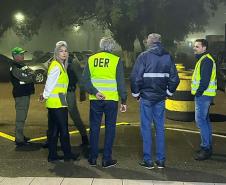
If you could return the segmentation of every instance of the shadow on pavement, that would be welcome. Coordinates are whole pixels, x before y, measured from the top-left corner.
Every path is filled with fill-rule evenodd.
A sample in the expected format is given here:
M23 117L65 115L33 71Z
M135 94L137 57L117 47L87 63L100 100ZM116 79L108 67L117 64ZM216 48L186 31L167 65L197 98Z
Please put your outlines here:
M172 167L168 167L164 169L158 169L148 170L144 169L140 171L128 169L124 169L116 167L114 168L104 169L100 167L83 167L79 166L72 162L68 163L60 162L56 162L58 163L53 163L55 164L54 168L49 170L51 173L55 173L56 176L65 177L75 177L80 178L78 177L95 178L99 178L102 176L99 174L105 174L109 178L125 179L148 180L153 179L151 180L156 180L179 181L185 181L191 182L189 181L198 182L226 182L226 177L220 175L214 174L214 175L207 172L200 171L188 169L180 169Z
M211 122L222 122L226 121L226 115L216 114L210 114L210 118Z
M80 178L84 177L89 178L93 178L93 177L97 178L99 177L100 179L100 175L98 175L95 171L85 167L82 167L75 164L78 162L67 162L59 161L54 163L55 167L54 165L53 169L49 169L49 172L54 173L56 176L61 177L76 177Z
M211 156L211 160L217 161L220 162L226 163L226 154L213 153L212 158Z
M43 148L43 144L41 143L31 143L28 145L17 147L15 147L15 151L20 152L31 151L35 151L39 150Z

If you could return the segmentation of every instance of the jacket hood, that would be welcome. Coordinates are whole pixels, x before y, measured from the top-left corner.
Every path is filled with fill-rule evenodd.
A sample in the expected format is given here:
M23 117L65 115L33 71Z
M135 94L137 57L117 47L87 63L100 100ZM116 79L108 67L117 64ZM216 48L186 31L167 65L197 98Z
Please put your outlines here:
M159 42L155 43L149 47L148 52L154 53L156 55L161 56L165 54L168 54L167 50L166 52L165 50L161 44L162 43Z

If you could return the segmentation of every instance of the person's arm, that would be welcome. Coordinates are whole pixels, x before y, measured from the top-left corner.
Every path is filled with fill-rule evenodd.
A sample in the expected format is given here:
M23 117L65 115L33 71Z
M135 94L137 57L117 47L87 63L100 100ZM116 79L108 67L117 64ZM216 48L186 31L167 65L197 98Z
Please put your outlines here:
M178 85L179 85L180 81L176 67L174 62L171 57L171 63L169 77L168 85L167 90L167 96L172 96L173 94L176 90Z
M10 72L11 70L13 76L22 82L27 83L32 83L34 80L33 81L34 77L34 72L30 69L26 65L21 68L19 68L14 65L12 65L10 69Z
M93 85L91 81L90 75L90 71L89 68L88 63L87 63L84 69L82 77L83 77L84 83L84 87L86 91L90 94L95 95L99 92L98 91Z
M53 90L55 86L57 83L58 79L60 75L60 68L57 66L53 68L49 73L47 77L47 78L43 94L43 98L45 99L49 99L48 98Z
M73 71L78 81L78 84L80 88L84 88L84 86L82 82L82 69L76 56L72 61L71 64L70 64Z
M140 90L143 83L143 80L144 68L142 55L139 55L133 68L132 72L130 76L131 89L132 95L135 98L139 98L140 96Z
M82 69L79 63L79 61L76 56L75 57L71 63L72 64L70 64L73 71L76 77L80 91L80 102L85 101L86 99L86 94L84 86L84 82L82 78Z
M125 81L124 74L123 64L121 60L118 63L116 71L116 75L117 87L119 95L121 99L121 104L126 104L127 97L127 93Z
M195 96L197 96L197 97L202 95L204 91L208 88L211 76L212 75L213 61L208 58L205 58L202 62L200 68L201 68L200 71L200 76L201 76L199 88L198 88L196 93Z

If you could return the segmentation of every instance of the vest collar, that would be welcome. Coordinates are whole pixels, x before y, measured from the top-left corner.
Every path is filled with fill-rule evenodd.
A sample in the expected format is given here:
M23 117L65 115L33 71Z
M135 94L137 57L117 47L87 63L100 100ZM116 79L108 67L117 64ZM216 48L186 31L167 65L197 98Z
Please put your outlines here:
M208 54L208 52L205 52L201 54L195 54L196 59L198 59L198 60L204 55Z

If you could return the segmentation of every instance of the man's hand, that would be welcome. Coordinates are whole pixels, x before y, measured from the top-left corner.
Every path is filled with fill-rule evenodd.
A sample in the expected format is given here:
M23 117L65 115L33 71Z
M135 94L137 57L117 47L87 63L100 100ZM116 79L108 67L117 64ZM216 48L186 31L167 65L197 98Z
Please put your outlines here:
M142 97L139 96L137 97L136 98L137 102L140 102L140 98Z
M120 111L123 113L127 111L127 105L123 104L121 104L120 107Z
M134 99L138 102L140 102L140 98L141 98L139 95L138 97L134 97Z
M137 100L138 103L140 100L140 93L132 93L133 98Z
M44 101L45 103L45 97L44 99L43 94L40 94L39 98L39 102L43 103Z
M105 98L105 97L102 93L98 92L96 95L96 98L99 100L104 100Z

